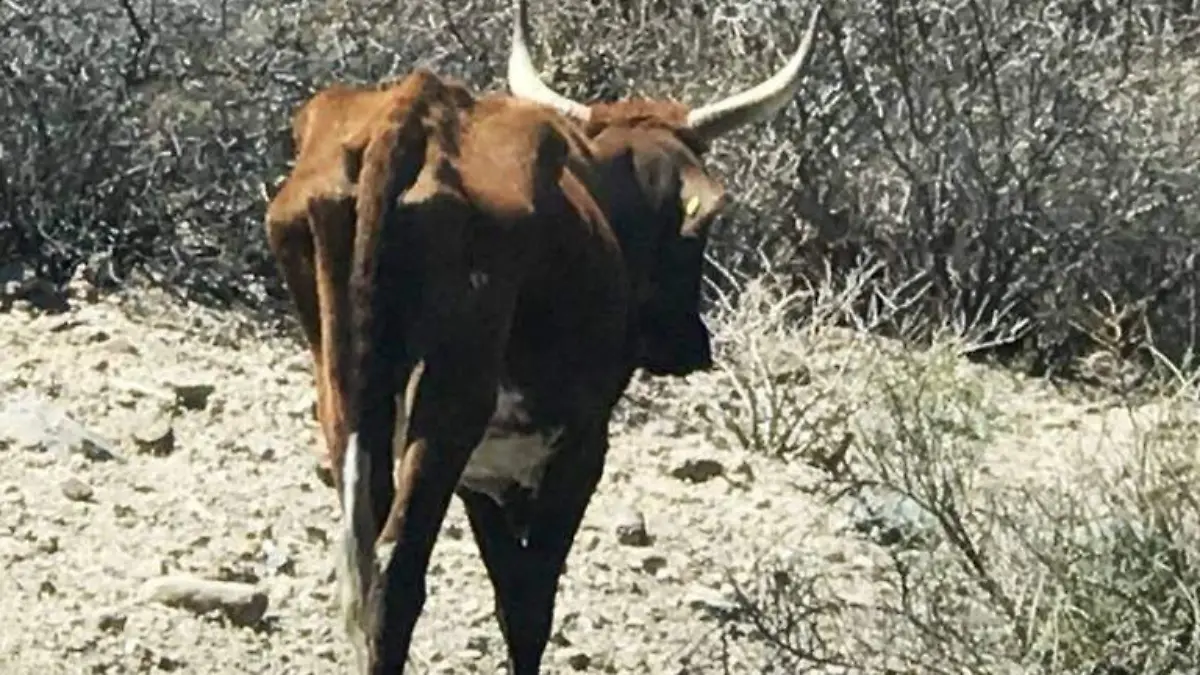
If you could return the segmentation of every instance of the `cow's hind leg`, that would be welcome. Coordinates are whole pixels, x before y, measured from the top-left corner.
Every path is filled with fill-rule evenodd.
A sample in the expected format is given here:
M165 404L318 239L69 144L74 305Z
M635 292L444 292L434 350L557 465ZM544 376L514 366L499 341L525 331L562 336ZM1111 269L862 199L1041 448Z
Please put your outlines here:
M318 415L325 439L325 454L318 466L319 473L340 466L347 441L344 370L345 348L348 342L347 318L349 269L354 239L354 202L351 196L343 194L309 201L309 211L315 248L314 262L315 280L319 305L320 356L317 360ZM330 481L340 496L343 491L340 473L331 471Z
M500 372L514 299L512 293L501 287L503 275L497 275L483 288L472 291L457 283L445 294L429 288L421 323L430 331L419 367L415 369L405 451L397 460L394 495L387 530L395 533L395 547L382 575L372 609L374 624L369 632L373 642L371 672L376 675L400 673L406 661L412 634L426 597L426 573L435 540L462 471L483 434L495 408ZM371 455L378 456L384 451L381 437Z
M412 633L426 598L426 574L433 547L454 489L473 448L481 439L494 406L495 382L483 380L464 386L441 374L445 368L427 360L416 389L409 425L410 442L398 465L389 528L395 534L395 547L383 571L373 610L375 624L370 631L374 648L371 672L376 675L401 673L407 659Z
M293 304L312 357L317 395L317 417L324 433L325 420L331 417L329 394L322 357L322 338L313 232L304 217L292 220L269 220L267 226L268 243ZM328 486L334 486L331 460L328 452L317 447L317 477Z
M602 475L607 442L602 430L589 434L578 442L589 446L562 447L543 478L541 490L530 509L524 542L519 532L514 532L503 509L488 496L463 490L460 494L466 508L475 539L486 566L495 592L497 615L508 649L512 675L537 675L551 631L559 578L588 504Z

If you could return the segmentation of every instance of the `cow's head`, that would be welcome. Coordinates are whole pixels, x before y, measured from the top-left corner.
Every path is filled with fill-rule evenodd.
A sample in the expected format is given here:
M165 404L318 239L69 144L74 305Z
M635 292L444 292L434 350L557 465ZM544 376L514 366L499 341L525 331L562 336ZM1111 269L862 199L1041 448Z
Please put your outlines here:
M680 375L712 367L710 336L699 314L702 265L709 224L725 200L724 186L705 170L701 158L712 140L736 128L773 116L790 101L798 88L810 50L821 8L814 11L799 47L787 63L771 77L753 88L696 109L671 100L631 100L583 105L552 90L537 74L528 50L526 0L513 0L514 24L507 82L514 95L550 106L578 123L593 140L593 149L604 173L609 213L624 250L638 303L638 364L650 373Z

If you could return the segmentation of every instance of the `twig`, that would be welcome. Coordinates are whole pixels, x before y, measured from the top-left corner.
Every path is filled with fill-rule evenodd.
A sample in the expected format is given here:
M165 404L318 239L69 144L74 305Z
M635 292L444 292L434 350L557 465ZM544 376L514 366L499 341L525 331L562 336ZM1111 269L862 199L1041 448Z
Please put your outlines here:
M463 50L469 56L471 61L474 61L486 67L488 71L487 76L490 80L493 74L490 62L486 57L472 49L470 45L460 31L454 18L450 11L449 5L447 0L442 0L439 4L443 11L446 27L446 29ZM469 5L466 11L470 12L472 8Z
M130 1L131 0L118 0L124 11L137 39L137 50L140 51L150 39L150 35L139 19Z

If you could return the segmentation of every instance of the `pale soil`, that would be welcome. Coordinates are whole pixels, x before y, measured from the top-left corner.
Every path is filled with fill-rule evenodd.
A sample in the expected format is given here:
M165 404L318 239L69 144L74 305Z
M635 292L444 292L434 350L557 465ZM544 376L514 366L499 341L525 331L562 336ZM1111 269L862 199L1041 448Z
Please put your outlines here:
M15 311L0 315L0 397L41 396L114 444L124 462L0 446L0 674L177 672L192 673L348 673L349 656L334 602L331 549L336 513L334 493L317 481L312 468L316 440L308 357L298 340L261 339L241 321L198 310L182 311L154 301L133 309L108 301L52 316ZM548 649L546 672L685 673L718 672L703 665L714 652L716 626L703 604L717 602L725 572L746 580L758 558L783 556L826 569L848 594L870 595L867 573L874 546L843 532L848 516L799 490L814 480L811 468L716 446L697 433L698 420L671 418L687 404L626 404L614 433L608 469L576 542L559 594L555 640ZM425 615L419 624L412 672L500 673L504 650L492 613L491 592L460 507L455 501L435 551ZM263 624L248 628L138 600L145 580L170 572L254 580L269 593L270 606ZM131 436L167 407L158 393L181 381L215 386L206 408L174 413L175 448L167 457L140 453ZM1003 389L1052 411L1044 426L1062 429L1054 420L1081 420L1088 411L1006 377ZM1069 458L1025 443L1005 448L1010 464L1060 479ZM645 548L622 545L614 530L632 508L644 514L653 543ZM695 484L673 477L671 471L695 455L719 462L727 475ZM742 643L728 656L730 672L764 673L765 651ZM713 404L725 396L708 377L668 390L667 395ZM94 488L91 502L71 501L61 486L72 477ZM645 401L652 390L642 385L632 398Z
M290 673L345 672L350 660L334 605L331 549L337 505L333 492L316 481L312 467L315 433L308 356L297 340L258 340L240 322L197 310L187 315L163 306L136 312L103 302L51 317L14 311L0 317L0 395L40 394L119 448L125 463L12 448L0 451L0 593L7 610L0 615L0 671L6 675L93 672L152 672L173 667L186 673ZM719 589L725 567L746 567L756 555L784 543L809 518L805 504L788 494L788 471L759 470L766 477L749 492L722 478L688 485L665 472L680 453L698 449L701 439L674 434L669 425L651 424L615 434L608 470L577 541L560 592L556 639L547 656L548 672L570 672L587 654L590 672L675 672L714 629L687 601L697 585ZM458 502L454 503L435 552L425 613L417 630L415 672L496 672L504 648L492 615L492 593ZM252 572L270 593L266 626L244 629L175 609L137 602L139 588L148 578L177 571L220 577ZM154 392L182 380L216 386L205 410L175 413L176 450L165 458L138 453L131 437L164 407ZM642 548L619 545L613 523L631 508L644 512L653 545ZM73 476L95 489L91 504L69 501L60 485ZM291 568L273 574L264 563L268 547L284 549ZM728 467L757 460L724 454L719 459ZM123 628L112 629L112 614L126 619Z

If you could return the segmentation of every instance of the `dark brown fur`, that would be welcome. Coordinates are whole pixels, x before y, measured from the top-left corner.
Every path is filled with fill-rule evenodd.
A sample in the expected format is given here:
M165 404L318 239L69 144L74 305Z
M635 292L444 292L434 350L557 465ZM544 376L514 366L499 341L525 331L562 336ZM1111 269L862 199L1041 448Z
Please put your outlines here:
M365 639L370 673L400 673L425 598L425 568L452 493L461 496L493 586L514 673L537 674L551 627L557 583L581 519L604 469L610 413L637 366L659 374L682 374L711 366L708 334L698 316L699 282L706 225L722 201L724 190L701 169L696 145L679 128L683 112L674 104L635 102L597 106L595 121L585 129L541 106L498 95L477 98L423 70L383 88L330 87L311 98L294 117L297 165L268 208L267 232L312 351L318 390L318 413L338 495L358 495L346 514L353 531L343 576L361 581L351 592L374 591L368 607L347 606L352 622L366 612ZM458 485L459 477L488 426L500 384L521 391L538 427L563 430L536 494L499 502ZM380 533L398 545L379 583L373 586L368 549ZM352 486L343 486L343 457L353 434L349 463L358 462Z
M594 158L593 168L604 176L605 188L613 195L607 214L620 236L634 284L638 364L654 374L682 375L711 366L710 337L699 315L700 283L709 224L726 201L725 188L706 171L701 159L707 147L683 125L689 109L674 101L631 100L591 105L592 116L585 129Z

